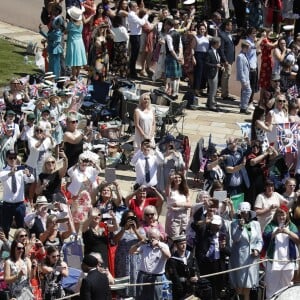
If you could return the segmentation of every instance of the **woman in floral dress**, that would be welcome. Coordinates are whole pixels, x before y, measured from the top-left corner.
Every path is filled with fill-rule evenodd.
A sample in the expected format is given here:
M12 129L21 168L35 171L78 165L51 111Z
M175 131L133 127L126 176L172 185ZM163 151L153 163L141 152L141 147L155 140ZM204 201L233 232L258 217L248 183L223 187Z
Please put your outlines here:
M117 245L117 249L115 259L115 274L117 278L119 277L130 276L130 283L135 283L137 278L138 267L140 263L140 255L132 255L128 253L132 245L136 244L136 243L145 239L145 232L143 227L139 226L138 220L133 211L129 210L124 213L121 220L120 225L120 231L114 236L114 241ZM135 287L130 287L117 293L122 297L136 297Z
M259 80L260 91L261 99L264 94L265 90L269 88L271 79L272 71L272 50L276 45L277 43L272 42L271 37L272 33L269 28L266 33L262 33L267 35L261 40L260 48L261 46L261 64Z

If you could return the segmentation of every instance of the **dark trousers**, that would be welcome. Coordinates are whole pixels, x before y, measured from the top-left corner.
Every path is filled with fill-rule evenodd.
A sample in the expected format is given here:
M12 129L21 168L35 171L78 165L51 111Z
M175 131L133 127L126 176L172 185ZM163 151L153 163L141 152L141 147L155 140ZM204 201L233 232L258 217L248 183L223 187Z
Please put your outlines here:
M246 28L247 24L246 21L246 3L243 1L237 0L233 0L233 3L235 14L237 26L239 28Z
M15 203L9 203L4 201L3 204L3 230L7 238L8 238L8 236L13 219L14 216L15 218L17 228L25 227L24 226L24 220L26 208L24 203L23 202Z
M255 94L258 90L258 68L254 69L251 69L250 74L250 84L252 92L249 100L249 102L250 104L253 100L254 92Z
M225 270L224 263L221 259L217 259L219 260L215 260L208 262L201 262L199 263L199 267L201 274L201 275L205 275L215 273L217 273ZM212 300L219 299L220 297L221 290L226 286L226 277L224 274L220 275L209 277L206 279L211 283L212 289Z
M130 35L130 48L131 46L130 54L129 67L131 76L135 76L137 75L136 68L136 63L138 58L140 46L140 35Z
M205 62L206 52L195 52L196 65L194 68L194 89L198 89L197 90L205 88L207 81L207 73L206 66Z

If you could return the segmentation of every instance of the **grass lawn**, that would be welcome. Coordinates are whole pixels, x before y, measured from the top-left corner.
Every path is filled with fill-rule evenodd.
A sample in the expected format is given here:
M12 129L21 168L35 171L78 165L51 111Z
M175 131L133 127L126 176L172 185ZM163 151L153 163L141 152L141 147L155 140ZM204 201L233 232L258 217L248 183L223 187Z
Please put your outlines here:
M39 72L38 68L34 65L34 56L28 56L28 60L32 62L25 65L24 61L24 57L26 54L26 49L20 46L14 45L5 40L0 39L0 87L6 86L9 82L12 77L22 77L28 74L31 74Z

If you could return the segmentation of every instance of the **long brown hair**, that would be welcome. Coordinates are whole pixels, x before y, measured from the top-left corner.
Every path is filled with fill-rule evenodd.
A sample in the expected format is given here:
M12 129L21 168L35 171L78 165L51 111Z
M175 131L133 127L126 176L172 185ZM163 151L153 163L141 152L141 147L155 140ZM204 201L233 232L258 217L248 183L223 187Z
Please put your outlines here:
M184 175L182 174L184 173L179 172L175 172L175 176L180 176L181 178L181 182L178 188L179 193L184 195L187 196L189 195L189 191L186 179ZM171 183L171 188L174 189L175 184L173 179Z
M272 220L274 224L275 223L278 224L278 223L277 219L278 215L285 214L286 216L286 220L285 225L290 223L290 219L289 212L279 207L280 208L277 208L275 212Z

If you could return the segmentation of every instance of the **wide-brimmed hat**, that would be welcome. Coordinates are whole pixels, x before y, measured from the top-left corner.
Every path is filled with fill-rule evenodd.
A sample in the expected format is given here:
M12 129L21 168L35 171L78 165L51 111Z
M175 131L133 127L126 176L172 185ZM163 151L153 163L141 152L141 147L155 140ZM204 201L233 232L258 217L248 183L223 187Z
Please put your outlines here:
M195 3L195 0L186 0L182 3L185 5L191 5Z
M78 21L82 20L82 16L83 12L80 8L73 6L67 10L68 15L73 19L73 20Z
M285 25L281 28L285 31L289 31L294 30L294 25Z
M256 212L251 210L251 206L249 202L241 202L240 204L239 202L237 213L240 214L242 212L246 212L250 213L250 219L252 219L256 217Z
M36 201L35 205L43 205L48 204L47 198L44 196L38 196Z
M53 74L45 76L44 75L44 80L51 80L55 78L55 75Z

